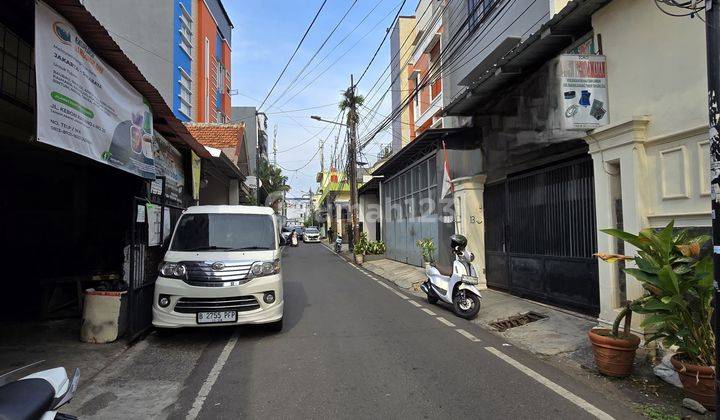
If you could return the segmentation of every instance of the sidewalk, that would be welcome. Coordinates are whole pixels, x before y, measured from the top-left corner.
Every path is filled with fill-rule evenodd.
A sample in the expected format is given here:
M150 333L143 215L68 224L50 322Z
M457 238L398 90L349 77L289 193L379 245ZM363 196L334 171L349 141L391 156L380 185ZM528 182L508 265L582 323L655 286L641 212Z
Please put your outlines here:
M596 319L570 311L535 302L503 292L489 289L481 291L483 297L480 311L476 319L471 322L504 338L508 343L532 352L549 363L559 366L597 388L599 392L629 399L637 404L640 411L649 418L702 418L706 417L682 407L683 391L664 382L654 375L647 353L640 348L637 354L635 368L631 377L619 380L601 375L596 369L591 346L587 337L587 331L598 324ZM427 298L418 286L426 279L423 268L376 256L367 256L361 267L391 282L420 299ZM490 323L528 312L539 314L545 318L499 332ZM341 256L354 263L353 254L344 249Z

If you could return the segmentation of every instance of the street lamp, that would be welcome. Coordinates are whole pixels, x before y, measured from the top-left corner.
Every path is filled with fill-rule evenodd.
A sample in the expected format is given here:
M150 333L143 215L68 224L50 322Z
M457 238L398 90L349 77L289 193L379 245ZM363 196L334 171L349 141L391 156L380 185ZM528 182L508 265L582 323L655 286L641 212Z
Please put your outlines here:
M310 118L318 121L327 123L339 125L345 127L347 127L347 125L342 123L337 122L324 119L322 117L315 115L314 115L310 117Z

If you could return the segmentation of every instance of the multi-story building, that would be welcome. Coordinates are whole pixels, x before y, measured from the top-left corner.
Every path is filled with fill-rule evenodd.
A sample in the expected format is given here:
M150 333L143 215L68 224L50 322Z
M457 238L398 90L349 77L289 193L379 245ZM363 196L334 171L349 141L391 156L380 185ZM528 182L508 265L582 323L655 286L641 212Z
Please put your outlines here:
M230 121L230 60L232 23L220 0L127 0L120 1L86 0L84 4L108 31L121 48L158 91L179 120L186 121L224 123Z
M416 21L414 16L400 16L398 20L393 28L390 39L391 65L391 85L391 99L392 109L400 108L402 101L406 99L409 91L409 77L407 72L408 68L405 64L409 62L411 54L413 50L412 46L415 36ZM393 120L392 125L392 147L394 151L400 150L410 139L410 113L408 107L403 107L398 117Z
M411 48L412 52L407 66L408 84L408 94L411 99L407 107L409 114L409 129L410 141L429 128L443 128L442 110L443 106L443 87L441 65L442 44L440 40L443 29L443 2L435 0L421 0L417 5L413 44Z

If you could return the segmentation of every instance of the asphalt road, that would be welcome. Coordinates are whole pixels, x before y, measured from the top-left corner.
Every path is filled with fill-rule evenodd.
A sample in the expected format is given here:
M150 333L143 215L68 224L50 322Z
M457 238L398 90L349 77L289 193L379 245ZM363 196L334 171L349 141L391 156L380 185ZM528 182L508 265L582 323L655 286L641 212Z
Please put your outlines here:
M627 418L636 416L625 405L607 399L576 378L522 350L507 344L501 338L453 315L448 307L430 305L381 280L377 281L318 244L303 244L285 250L283 269L285 285L285 328L280 334L272 334L259 327L218 329L185 384L171 417L176 418L475 418L531 419L546 418Z

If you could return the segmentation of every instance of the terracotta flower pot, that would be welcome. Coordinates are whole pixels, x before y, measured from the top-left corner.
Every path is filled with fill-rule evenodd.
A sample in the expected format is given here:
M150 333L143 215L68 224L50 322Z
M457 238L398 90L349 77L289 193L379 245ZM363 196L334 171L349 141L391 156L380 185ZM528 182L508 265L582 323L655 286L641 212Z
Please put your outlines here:
M678 354L671 357L671 362L674 368L678 373L684 389L686 396L700 403L709 410L715 411L716 407L715 390L715 375L713 367L709 366L691 364L682 360L677 360Z
M625 377L631 374L636 350L640 343L640 338L632 334L628 336L612 337L610 329L592 329L587 333L593 348L593 352L597 368L604 375L615 377Z

